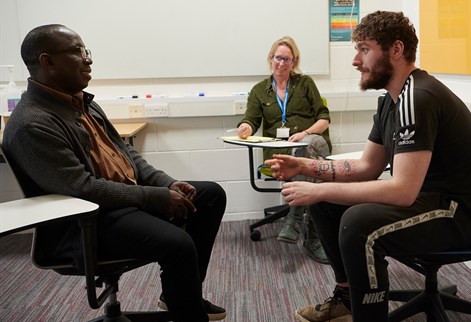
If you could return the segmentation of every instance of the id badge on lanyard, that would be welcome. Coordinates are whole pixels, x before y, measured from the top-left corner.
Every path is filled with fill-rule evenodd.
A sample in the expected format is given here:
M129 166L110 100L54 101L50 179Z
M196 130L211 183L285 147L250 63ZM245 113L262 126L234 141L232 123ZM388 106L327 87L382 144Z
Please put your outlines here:
M284 126L286 122L286 114L288 95L289 83L289 79L288 81L285 92L284 101L282 102L279 96L278 96L276 84L275 80L274 79L272 85L275 91L277 99L278 104L282 112L282 125L281 127L276 129L276 137L282 139L290 138L289 137L290 129Z
M276 129L276 137L281 139L285 139L290 137L289 136L290 129L286 127L282 126L282 127Z

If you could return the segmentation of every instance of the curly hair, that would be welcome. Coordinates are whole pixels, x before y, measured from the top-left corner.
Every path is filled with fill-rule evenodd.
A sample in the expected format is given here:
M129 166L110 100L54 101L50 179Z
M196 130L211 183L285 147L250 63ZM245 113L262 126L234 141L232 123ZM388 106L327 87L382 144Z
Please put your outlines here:
M383 51L388 50L393 45L396 40L400 40L404 45L404 56L407 62L411 63L415 62L418 43L418 40L414 26L406 16L401 12L376 11L376 12L366 15L357 26L352 33L352 41L356 42L370 39L376 41L381 47Z

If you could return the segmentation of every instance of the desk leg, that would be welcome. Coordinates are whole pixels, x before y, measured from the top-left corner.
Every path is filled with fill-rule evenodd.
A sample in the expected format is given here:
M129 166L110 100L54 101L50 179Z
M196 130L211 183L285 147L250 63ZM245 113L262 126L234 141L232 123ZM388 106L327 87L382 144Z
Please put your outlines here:
M255 177L254 173L256 170L254 165L253 148L254 147L248 146L249 160L249 166L250 182L253 189L259 192L279 192L282 190L278 188L264 188L258 187L255 183Z
M252 241L258 241L261 239L261 235L260 231L255 228L262 226L267 223L270 223L277 219L285 217L289 210L289 206L287 206L285 211L277 213L276 215L272 215L261 220L249 226L250 232L250 237ZM258 187L255 183L255 177L254 172L257 171L254 165L253 147L247 145L249 156L249 169L250 179L251 185L253 189L259 192L279 192L282 190L279 188L264 188Z
M131 136L127 138L128 143L132 146L133 146L133 140L134 136ZM126 138L124 137L121 138L125 141L126 141Z

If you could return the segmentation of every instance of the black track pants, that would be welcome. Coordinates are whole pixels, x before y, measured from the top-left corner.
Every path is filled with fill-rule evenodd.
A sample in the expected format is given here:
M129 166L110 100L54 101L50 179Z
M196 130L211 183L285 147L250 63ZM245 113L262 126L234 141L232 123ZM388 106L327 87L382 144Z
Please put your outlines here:
M310 206L310 213L313 218L320 239L333 268L337 282L349 282L350 290L354 322L380 322L388 320L388 306L389 286L386 256L390 254L410 254L471 247L471 212L468 205L448 200L437 193L421 193L415 203L410 207L399 207L380 204L361 204L349 207L326 203L321 203Z

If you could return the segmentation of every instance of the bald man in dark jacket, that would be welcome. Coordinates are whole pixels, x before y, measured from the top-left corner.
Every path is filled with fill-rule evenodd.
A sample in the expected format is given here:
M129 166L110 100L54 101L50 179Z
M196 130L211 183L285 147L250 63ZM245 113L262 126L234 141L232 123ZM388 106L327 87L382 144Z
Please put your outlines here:
M148 164L133 147L123 141L102 110L93 100L93 95L83 91L91 78L91 54L78 34L63 25L47 25L35 28L26 35L21 48L22 57L30 73L27 90L12 113L4 132L3 149L10 159L27 197L53 193L74 196L100 204L100 212L98 220L98 254L101 259L120 257L141 259L158 262L162 270L161 278L163 293L160 300L175 315L175 321L199 321L218 320L226 316L225 310L203 299L202 287L214 243L226 205L225 191L217 183L204 181L186 182L177 180ZM78 224L62 223L41 228L46 239L39 241L48 255L72 259L79 266L82 259Z

